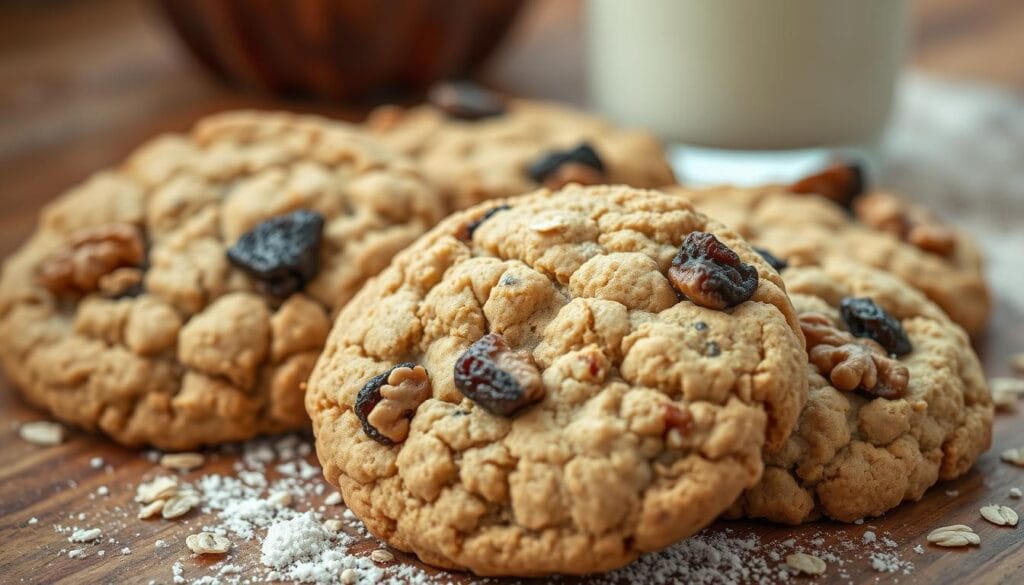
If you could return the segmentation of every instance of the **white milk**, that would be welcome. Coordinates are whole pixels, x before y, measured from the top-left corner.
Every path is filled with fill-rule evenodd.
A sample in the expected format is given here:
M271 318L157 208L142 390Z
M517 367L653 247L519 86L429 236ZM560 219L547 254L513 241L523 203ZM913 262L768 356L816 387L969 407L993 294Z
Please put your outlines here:
M596 108L621 122L648 127L669 140L716 148L760 150L871 144L880 137L890 114L897 75L902 63L906 5L905 0L591 0L588 7L590 96Z

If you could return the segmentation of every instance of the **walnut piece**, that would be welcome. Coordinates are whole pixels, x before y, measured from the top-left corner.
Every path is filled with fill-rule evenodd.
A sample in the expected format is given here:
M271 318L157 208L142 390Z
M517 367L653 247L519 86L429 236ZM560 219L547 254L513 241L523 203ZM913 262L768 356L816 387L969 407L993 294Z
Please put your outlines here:
M385 384L380 387L379 391L381 399L368 414L367 419L377 432L395 443L404 441L408 436L411 416L420 404L431 396L431 388L429 378L425 369L418 365L414 367L401 367L393 369L390 373Z
M47 258L40 266L38 275L40 282L55 295L80 295L99 290L101 279L120 268L141 266L145 257L145 247L142 235L136 226L125 223L112 223L84 229L74 233L65 246Z
M799 320L806 339L809 360L821 374L827 376L835 388L842 391L861 390L871 395L889 399L904 397L909 380L909 371L904 365L889 357L881 346L872 340L857 338L847 332L840 330L823 314L809 313L800 316Z
M860 221L876 229L890 233L896 237L913 245L924 251L946 257L950 256L956 250L957 236L956 232L927 210L909 204L895 195L884 192L875 192L859 198L853 203L853 210Z
M916 224L909 230L906 239L910 243L925 251L946 257L950 256L955 250L957 239L956 233L950 228L940 223Z

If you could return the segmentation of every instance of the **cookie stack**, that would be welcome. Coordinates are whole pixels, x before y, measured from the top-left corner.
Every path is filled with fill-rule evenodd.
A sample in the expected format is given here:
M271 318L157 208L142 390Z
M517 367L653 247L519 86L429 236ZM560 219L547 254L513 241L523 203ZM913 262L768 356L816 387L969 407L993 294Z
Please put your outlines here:
M865 193L856 167L836 167L793 185L696 190L678 186L655 138L555 105L503 100L479 90L452 88L434 93L434 104L411 109L381 108L362 127L283 113L235 112L204 119L187 135L163 136L142 147L118 168L98 174L45 208L37 233L5 264L0 285L0 359L27 399L63 421L106 434L120 443L180 450L312 426L324 474L373 534L431 564L489 575L579 574L610 570L693 534L720 516L762 518L791 525L825 517L847 522L881 514L968 470L991 441L992 403L968 334L980 333L991 310L978 251L966 236L891 193Z

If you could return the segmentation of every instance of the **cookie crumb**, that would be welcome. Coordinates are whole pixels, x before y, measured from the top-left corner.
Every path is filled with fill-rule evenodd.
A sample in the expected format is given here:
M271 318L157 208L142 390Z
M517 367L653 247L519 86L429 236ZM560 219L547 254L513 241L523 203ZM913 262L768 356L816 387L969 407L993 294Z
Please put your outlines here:
M1023 495L1021 489L1016 487L1014 487L1009 489L1009 497L1016 499L1020 499Z
M94 457L90 459L90 467L93 469L99 469L103 467L104 463L104 459L101 457Z
M370 557L375 563L388 563L394 561L394 555L388 551L383 549L377 549L371 552Z
M129 547L125 547L120 550L120 554L123 555L127 555L131 554L131 550Z
M23 424L19 429L19 434L22 439L33 444L41 446L53 446L61 444L64 439L64 426L58 423L47 421L36 421Z
M84 549L74 549L68 552L68 558L73 559L83 558L87 556Z
M875 532L869 530L869 531L864 532L862 538L864 543L871 543L875 542L877 537Z
M102 530L98 528L91 528L89 529L83 529L75 530L68 540L73 543L79 543L92 542L102 537Z
M333 492L324 499L324 504L329 506L333 506L341 504L343 500L340 492Z
M1010 507L994 504L990 504L980 508L980 513L983 518L993 524L1000 526L1016 526L1019 519L1018 514Z
M827 566L825 562L820 558L816 556L804 553L795 553L786 556L786 564L790 567L799 572L811 575L821 575L825 573Z
M950 497L955 497L959 496L959 491L957 490L946 490L946 495Z
M292 493L282 490L273 493L268 496L267 501L274 505L284 507L289 507L292 502Z
M35 525L38 523L38 519L36 517L32 517L28 520L27 524L30 525Z
M918 544L913 549L914 552L918 554L924 554L924 549L922 545Z

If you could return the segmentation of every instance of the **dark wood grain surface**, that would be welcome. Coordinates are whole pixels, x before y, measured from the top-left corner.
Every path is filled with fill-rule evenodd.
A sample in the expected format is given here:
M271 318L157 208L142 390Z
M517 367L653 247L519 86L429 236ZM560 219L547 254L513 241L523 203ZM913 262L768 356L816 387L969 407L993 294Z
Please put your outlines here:
M115 163L143 139L161 131L181 130L206 113L234 107L276 107L323 112L345 119L360 119L366 107L279 101L225 90L193 65L147 3L130 0L39 2L0 2L0 256L6 256L30 233L40 206L94 171ZM170 564L181 559L187 576L198 576L203 568L180 547L154 548L155 539L180 539L192 529L178 524L127 521L116 537L134 551L130 554L71 560L56 554L69 543L51 527L82 515L87 519L120 506L132 509L133 488L154 466L136 450L124 449L96 437L77 434L60 447L40 448L19 440L16 429L22 422L46 418L19 400L8 382L0 379L0 583L122 583L171 582ZM710 531L758 535L765 550L792 537L802 543L824 536L826 548L859 542L867 529L895 540L894 554L916 565L912 574L885 575L872 569L865 549L847 549L844 579L834 567L821 582L1005 583L1024 582L1024 529L997 528L979 519L978 507L993 501L1024 509L1024 503L1006 497L1011 486L1024 489L1024 470L998 461L1000 450L1024 444L1024 415L998 415L993 448L965 478L935 487L921 500L859 527L822 522L794 529L757 523L719 523ZM1024 4L1018 0L923 0L915 3L914 66L929 72L985 80L1024 91ZM489 82L519 94L583 102L582 51L579 1L538 2L526 13L484 76ZM980 346L987 371L992 375L1008 374L1007 356L1024 348L1024 327L1019 316L998 307L998 317ZM956 523L972 525L982 537L982 546L967 550L943 550L926 544L923 537L934 527ZM229 473L233 458L223 455L202 470ZM87 497L101 485L110 486L111 496L98 500ZM256 548L246 545L237 558L255 563ZM88 462L101 456L112 468L93 469ZM924 554L912 551L923 544Z

